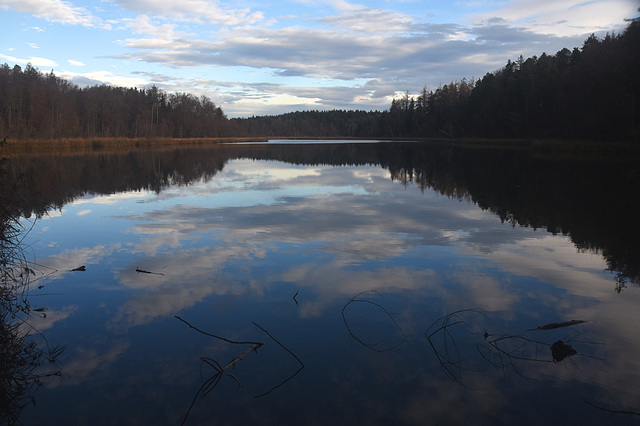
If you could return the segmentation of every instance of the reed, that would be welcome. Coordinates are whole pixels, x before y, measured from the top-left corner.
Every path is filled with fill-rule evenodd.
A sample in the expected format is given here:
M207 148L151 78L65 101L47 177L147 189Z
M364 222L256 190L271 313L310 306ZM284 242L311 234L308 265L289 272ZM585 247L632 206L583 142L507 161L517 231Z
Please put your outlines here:
M30 287L34 282L47 276L48 272L42 272L47 268L27 259L23 241L30 230L29 222L21 220L21 211L22 189L19 184L11 185L6 177L6 165L10 158L5 151L7 139L4 139L0 152L0 424L18 424L21 410L30 403L35 404L35 392L45 377L60 376L62 371L57 365L57 358L65 348L61 346L50 346L47 340L31 323L30 319L34 316L46 317L46 307L33 308L29 299Z

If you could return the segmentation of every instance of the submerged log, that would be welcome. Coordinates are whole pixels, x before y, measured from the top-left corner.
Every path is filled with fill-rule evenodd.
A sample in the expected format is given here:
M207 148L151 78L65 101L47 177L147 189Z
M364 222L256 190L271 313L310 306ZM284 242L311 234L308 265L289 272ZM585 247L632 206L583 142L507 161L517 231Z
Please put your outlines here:
M559 323L551 323L531 329L526 330L528 331L543 330L550 330L558 328L566 327L575 325L583 323L588 321L582 320L570 320L572 321L568 321Z

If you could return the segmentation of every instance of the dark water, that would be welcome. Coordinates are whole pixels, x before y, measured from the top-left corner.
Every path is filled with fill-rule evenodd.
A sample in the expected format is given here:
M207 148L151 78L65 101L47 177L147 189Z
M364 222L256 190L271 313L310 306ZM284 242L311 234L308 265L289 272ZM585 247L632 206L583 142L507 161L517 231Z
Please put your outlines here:
M29 190L20 200L33 228L24 240L41 271L54 272L30 288L31 308L46 308L45 315L32 315L32 324L49 342L66 346L58 360L63 375L46 378L20 416L23 424L213 424L638 424L640 419L640 303L637 213L640 199L640 171L634 158L558 156L518 149L472 149L440 144L402 143L250 145L170 150L15 157L13 175L26 179ZM87 271L69 271L83 265Z

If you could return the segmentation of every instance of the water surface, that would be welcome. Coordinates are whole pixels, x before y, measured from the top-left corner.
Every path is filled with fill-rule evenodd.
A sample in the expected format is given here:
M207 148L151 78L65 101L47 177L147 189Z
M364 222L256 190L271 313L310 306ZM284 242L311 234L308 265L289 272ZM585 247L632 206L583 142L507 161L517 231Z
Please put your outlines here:
M159 151L36 155L15 159L30 180L31 193L25 195L25 213L35 225L25 240L41 268L56 271L31 289L31 306L46 308L46 316L34 316L32 323L49 341L67 346L59 360L63 376L47 378L35 395L37 403L22 410L23 423L84 424L433 424L637 424L640 410L640 342L635 331L640 320L638 277L637 223L632 208L638 201L640 175L633 160L610 158L558 158L521 149L470 149L443 144L401 143L324 143L227 146ZM235 365L215 375L235 359ZM84 273L70 270L85 265Z

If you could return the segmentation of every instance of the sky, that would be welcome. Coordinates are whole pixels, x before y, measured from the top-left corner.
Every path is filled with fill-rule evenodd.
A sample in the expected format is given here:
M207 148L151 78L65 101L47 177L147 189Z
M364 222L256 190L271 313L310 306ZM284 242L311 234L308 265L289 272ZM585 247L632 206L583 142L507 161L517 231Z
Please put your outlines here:
M624 30L627 19L638 15L639 0L408 0L393 1L299 0L262 1L254 0L99 0L0 0L0 63L24 66L29 63L46 73L51 71L81 87L104 84L129 87L147 88L153 85L167 92L183 92L207 96L230 117L272 115L301 110L387 110L395 96L418 93L425 85L429 91L455 80L478 78L505 65L507 60L555 53L563 48L580 47L590 34L602 35Z

